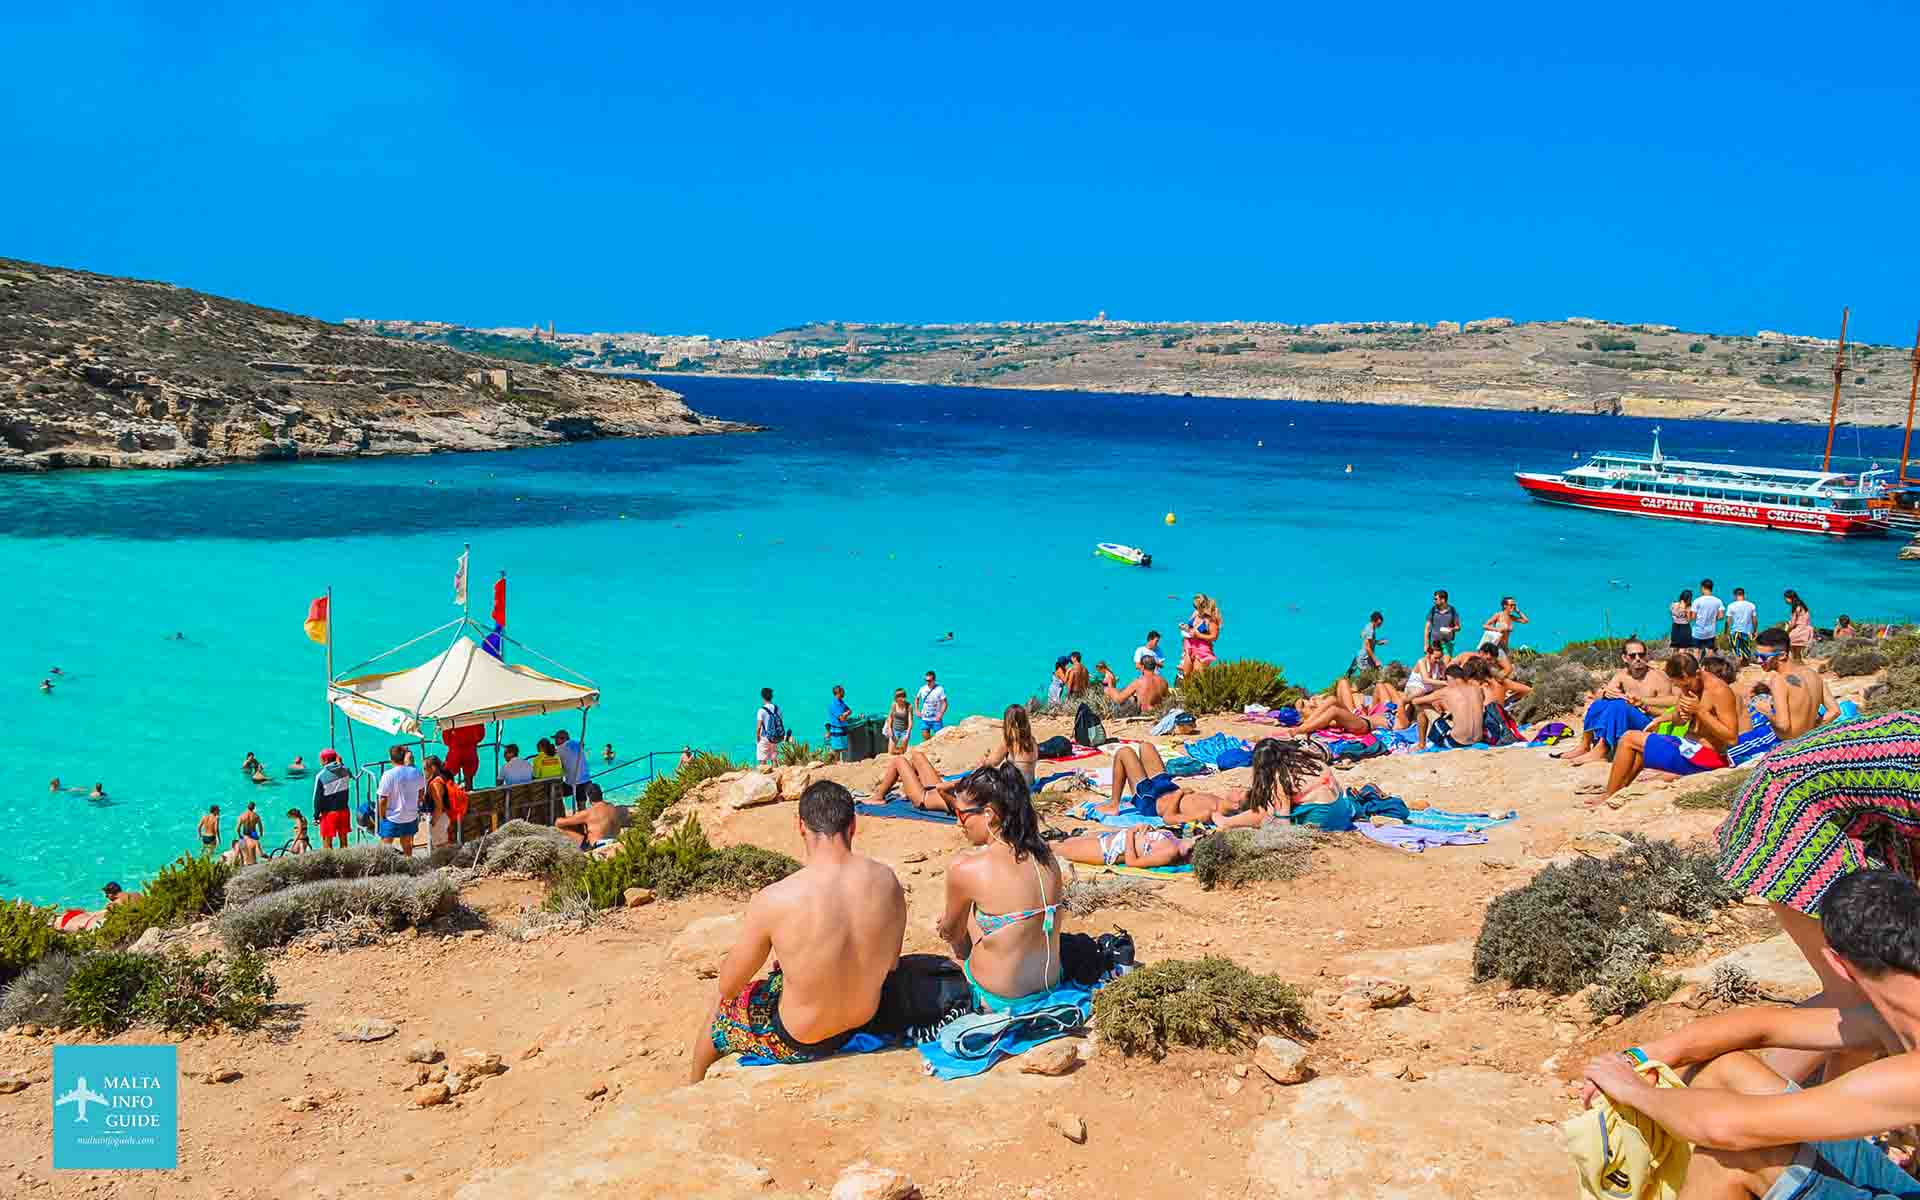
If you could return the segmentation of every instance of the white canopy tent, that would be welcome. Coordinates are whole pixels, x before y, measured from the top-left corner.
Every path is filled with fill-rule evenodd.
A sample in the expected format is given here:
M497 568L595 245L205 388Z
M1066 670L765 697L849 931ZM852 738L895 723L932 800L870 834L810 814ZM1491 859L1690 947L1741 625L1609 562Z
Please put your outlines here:
M588 709L598 703L599 693L595 687L565 681L521 665L505 663L482 650L462 629L445 651L414 667L394 672L369 674L333 680L329 685L329 701L354 721L397 734L422 735L424 722L431 722L437 731L556 712Z

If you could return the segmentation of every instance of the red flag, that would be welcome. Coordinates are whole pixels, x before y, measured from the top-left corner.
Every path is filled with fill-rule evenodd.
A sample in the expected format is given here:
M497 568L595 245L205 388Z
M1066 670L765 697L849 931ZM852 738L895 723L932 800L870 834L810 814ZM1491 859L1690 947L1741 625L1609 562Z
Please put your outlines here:
M305 632L312 642L324 644L328 638L329 610L329 599L323 596L312 600L304 625Z
M493 599L492 620L498 625L503 627L506 619L506 579L503 575L495 581L493 592Z

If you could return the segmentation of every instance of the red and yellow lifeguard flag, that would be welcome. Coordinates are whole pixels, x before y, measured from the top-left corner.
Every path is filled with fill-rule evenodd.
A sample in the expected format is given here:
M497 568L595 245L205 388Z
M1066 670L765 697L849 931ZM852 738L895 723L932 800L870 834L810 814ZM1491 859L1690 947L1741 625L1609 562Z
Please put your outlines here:
M325 596L312 600L304 625L305 632L312 642L324 644L328 638L329 610L329 599Z

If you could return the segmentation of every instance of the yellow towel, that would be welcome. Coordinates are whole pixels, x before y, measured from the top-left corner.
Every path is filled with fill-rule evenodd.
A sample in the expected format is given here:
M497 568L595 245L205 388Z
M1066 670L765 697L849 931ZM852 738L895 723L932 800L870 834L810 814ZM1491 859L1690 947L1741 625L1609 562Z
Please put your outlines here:
M1586 1112L1561 1124L1561 1131L1578 1176L1579 1196L1591 1200L1675 1200L1686 1177L1693 1145L1679 1139L1632 1107L1615 1105L1604 1095ZM1666 1064L1640 1057L1642 1073L1652 1073L1659 1087L1682 1087L1686 1085Z

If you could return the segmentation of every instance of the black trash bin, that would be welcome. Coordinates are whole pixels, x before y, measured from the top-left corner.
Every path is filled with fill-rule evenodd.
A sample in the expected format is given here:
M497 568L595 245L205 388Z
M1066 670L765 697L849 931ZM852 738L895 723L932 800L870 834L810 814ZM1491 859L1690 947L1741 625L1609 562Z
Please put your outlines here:
M884 722L881 717L865 717L847 721L848 741L847 761L862 761L874 758L884 753L887 745L883 730Z

